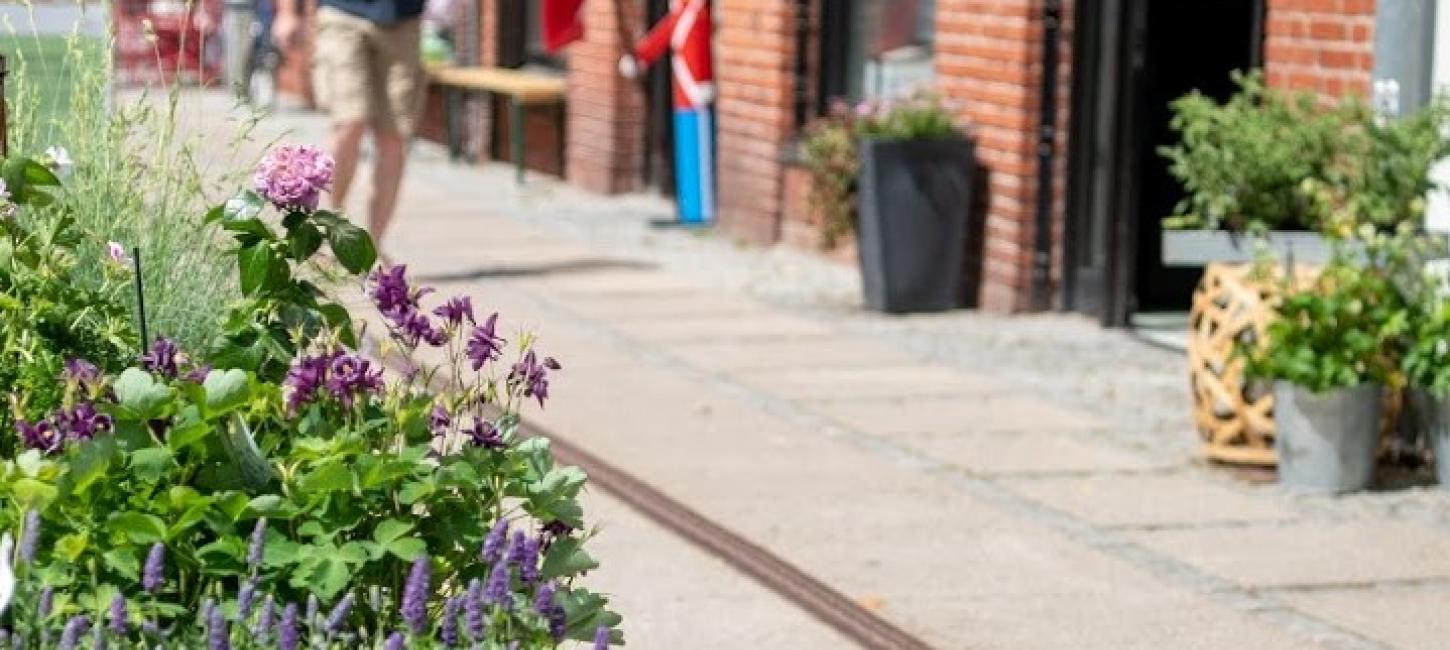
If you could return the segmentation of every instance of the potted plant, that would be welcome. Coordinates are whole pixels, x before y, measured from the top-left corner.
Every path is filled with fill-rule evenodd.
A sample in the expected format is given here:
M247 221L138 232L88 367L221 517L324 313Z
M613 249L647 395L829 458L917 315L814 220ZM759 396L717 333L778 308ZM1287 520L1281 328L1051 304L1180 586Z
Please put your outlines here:
M1383 268L1359 263L1357 256L1338 254L1308 288L1288 291L1279 308L1279 318L1268 326L1266 342L1250 355L1247 371L1252 378L1273 382L1275 443L1281 485L1298 490L1335 493L1365 488L1372 481L1385 383L1397 384L1396 340L1407 328L1408 314L1398 289Z
M804 157L813 174L813 197L826 213L826 237L828 241L854 227L867 307L890 313L945 310L957 306L969 207L972 201L973 144L956 125L953 116L936 95L922 93L897 102L859 104L853 111L838 107L830 118L808 131L804 143Z

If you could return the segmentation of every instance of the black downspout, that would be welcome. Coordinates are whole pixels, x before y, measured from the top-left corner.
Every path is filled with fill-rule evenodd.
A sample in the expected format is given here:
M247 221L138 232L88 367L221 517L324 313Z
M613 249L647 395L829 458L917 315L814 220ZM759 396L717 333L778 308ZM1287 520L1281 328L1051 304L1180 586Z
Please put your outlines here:
M1053 195L1057 108L1058 69L1062 11L1060 0L1044 0L1043 21L1043 62L1040 92L1041 102L1037 148L1038 164L1032 278L1032 308L1042 312L1051 308L1050 280L1051 258L1051 211Z

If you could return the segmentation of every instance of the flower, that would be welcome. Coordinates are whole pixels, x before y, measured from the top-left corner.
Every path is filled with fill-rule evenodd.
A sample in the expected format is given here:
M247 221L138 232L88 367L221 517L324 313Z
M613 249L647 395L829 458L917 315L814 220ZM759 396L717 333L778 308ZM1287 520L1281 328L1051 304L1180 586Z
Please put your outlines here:
M384 646L385 650L403 650L405 646L405 636L400 632L394 631L387 639Z
M200 364L195 366L190 370L184 374L183 379L194 384L203 384L206 378L214 369L210 364Z
M78 403L72 408L58 410L53 416L55 428L60 436L69 441L89 440L97 434L110 431L113 423L110 416L97 412L94 403L88 401Z
M382 369L372 370L370 360L357 355L345 354L336 354L327 371L325 383L328 390L337 401L345 407L350 407L355 397L377 392L383 388Z
M305 355L295 360L284 378L283 386L286 397L286 406L289 413L296 413L300 406L312 402L316 397L320 389L325 387L326 377L332 358L330 353L320 355Z
M524 397L534 397L542 408L548 395L548 373L552 370L559 370L563 367L552 357L544 357L542 361L538 360L535 352L531 348L518 363L514 364L508 377L508 383L512 386L520 386Z
M214 607L207 618L208 636L208 650L230 650L230 645L228 625L220 608Z
M510 578L509 567L507 563L501 562L493 565L484 593L484 603L500 605L505 609L509 608Z
M281 145L269 151L257 166L253 176L253 188L261 195L279 209L316 210L321 193L329 189L333 176L335 163L332 157L312 145Z
M507 519L499 518L486 536L482 546L480 558L483 562L491 564L498 562L504 549L504 544L507 538L509 526Z
M284 609L278 633L278 650L297 650L299 642L298 621L298 605L294 602L289 602Z
M42 420L33 424L23 419L17 419L15 425L22 442L27 448L39 450L47 454L59 450L63 441L62 434L48 421Z
M127 253L125 248L121 243L114 241L107 242L107 262L119 268L124 268L129 267L132 263L132 259Z
M470 639L476 642L482 641L485 631L484 599L482 582L476 577L469 581L464 603L466 624Z
M140 357L140 362L143 369L159 374L167 378L176 378L179 374L179 361L184 357L175 343L163 337L157 337L147 352Z
M29 564L34 561L38 549L41 530L41 521L40 512L32 508L26 512L18 548L18 557L20 562Z
M429 426L435 435L443 435L451 425L452 419L447 409L443 404L439 403L434 406L429 415Z
M116 594L112 599L109 608L109 630L113 633L120 635L125 635L128 631L128 622L127 603L125 597L120 594Z
M410 348L416 348L421 342L425 342L435 347L441 346L448 341L446 332L435 328L430 320L421 311L412 310L398 313L390 318L396 335Z
M475 415L471 429L466 430L473 445L490 449L498 449L504 446L501 432L495 425Z
M453 597L446 600L441 622L440 637L446 647L458 647L459 641L458 616L461 603L461 598Z
M609 627L601 625L596 630L593 642L593 650L606 650L609 646Z
M422 635L427 628L427 600L430 593L430 558L426 555L419 555L414 561L407 581L404 587L400 613L415 635Z
M338 602L328 616L325 623L325 630L330 635L335 635L343 630L343 626L355 603L355 594L349 591L340 602Z
M63 364L62 377L67 383L89 389L97 384L101 378L101 373L97 366L83 358L70 358Z
M540 544L538 538L528 537L525 542L523 549L519 554L520 579L527 583L537 582L540 576L538 564L539 548Z
M499 314L495 313L489 316L482 325L476 326L472 332L465 351L466 355L470 360L472 369L478 372L488 361L500 358L502 347L507 342L496 334L496 326Z
M459 327L465 319L470 323L474 323L474 315L470 296L455 296L433 310L433 314L441 318L451 327Z
M253 625L251 632L259 641L265 642L272 632L273 627L275 623L275 611L276 607L274 597L269 594L265 598L258 612L257 618Z
M37 615L41 618L48 617L53 608L54 596L54 586L47 585L42 589L37 606Z
M556 640L562 640L567 630L567 616L563 606L555 602L555 596L557 588L555 582L549 582L541 586L536 594L534 605L536 613L548 619L550 635Z
M238 593L238 606L239 616L244 619L250 617L254 603L258 582L256 578L250 578L242 583Z
M147 593L156 594L164 584L164 570L166 547L160 542L155 542L149 550L143 569L142 586Z
M265 544L267 528L267 519L264 517L258 519L250 536L247 557L247 563L250 568L254 569L258 569L262 563L264 558Z
M64 628L58 645L56 646L58 650L74 650L82 635L85 634L89 627L89 620L84 616L78 615L70 618Z

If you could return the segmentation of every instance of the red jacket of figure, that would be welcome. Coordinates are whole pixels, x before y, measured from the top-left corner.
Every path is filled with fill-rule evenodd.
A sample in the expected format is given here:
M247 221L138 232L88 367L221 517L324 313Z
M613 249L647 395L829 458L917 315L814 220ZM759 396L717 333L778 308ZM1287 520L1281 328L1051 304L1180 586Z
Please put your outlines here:
M675 109L692 109L711 103L714 97L713 73L711 47L711 12L708 0L671 0L669 14L663 18L634 46L634 57L643 65L648 66L673 48L672 71Z

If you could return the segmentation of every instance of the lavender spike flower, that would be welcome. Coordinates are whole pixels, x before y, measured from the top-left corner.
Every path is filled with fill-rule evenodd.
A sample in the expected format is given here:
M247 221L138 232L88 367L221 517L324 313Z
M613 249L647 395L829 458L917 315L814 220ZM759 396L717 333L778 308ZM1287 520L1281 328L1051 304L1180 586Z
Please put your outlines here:
M508 563L501 562L494 565L489 575L484 595L484 602L500 606L504 609L508 609L510 605L510 572Z
M109 611L109 630L113 633L119 635L125 635L128 631L128 620L127 603L125 597L120 594L116 594L113 598L110 604Z
M34 561L38 548L41 530L41 522L40 511L33 509L28 509L25 515L22 531L18 547L18 557L20 562L28 564Z
M343 626L355 603L355 593L349 592L344 597L334 608L329 615L325 624L325 630L328 635L335 635L343 630Z
M415 635L422 635L427 628L427 601L430 591L430 573L431 569L429 557L425 554L415 559L405 587L400 610L403 619L410 627Z
M278 650L297 650L299 644L298 621L298 605L294 602L289 602L284 609L278 633Z
M251 578L243 582L238 592L238 609L240 618L243 619L249 618L253 608L258 582L256 578Z
M508 534L509 523L506 519L500 518L494 525L486 537L481 550L481 560L486 563L492 564L500 561L504 548L504 544Z
M446 647L458 647L459 639L458 619L461 600L457 597L447 599L442 615L440 637Z
M484 598L482 582L477 578L473 578L469 583L464 602L466 625L470 639L477 643L483 641L485 630Z
M563 607L555 602L557 587L553 581L541 586L536 595L534 605L535 611L548 621L550 634L556 641L562 640L567 630L567 617Z
M596 630L593 643L593 650L607 650L610 644L609 639L609 627L601 625Z
M394 631L387 639L384 648L387 650L403 650L405 646L405 636L400 632Z
M269 594L265 597L261 606L258 611L258 616L251 629L252 635L260 641L265 642L270 635L275 624L276 609L275 600L273 596Z
M37 606L37 613L40 618L45 618L49 616L53 609L54 587L47 585L42 589Z
M219 607L213 607L207 619L208 633L208 650L231 650L228 625Z
M214 598L209 597L203 600L201 611L201 617L198 622L201 624L208 624L212 616L218 609L216 601Z
M161 589L164 583L165 545L158 542L153 544L149 551L143 568L142 587L148 593L155 594Z
M247 560L248 566L255 571L259 569L264 559L265 546L267 527L267 519L264 517L258 519L250 536Z
M306 615L304 624L310 628L316 626L318 622L320 606L318 598L313 594L309 594L306 604Z
M539 554L539 539L531 537L525 539L523 549L519 552L518 563L520 570L520 578L523 582L531 584L537 582L540 576L538 564Z
M63 630L61 637L57 646L57 650L74 650L79 642L81 635L85 634L89 627L89 622L85 616L78 615L70 618Z

